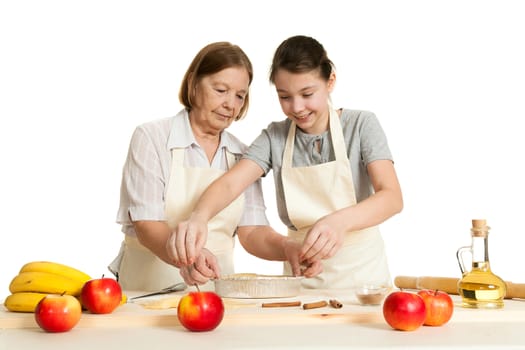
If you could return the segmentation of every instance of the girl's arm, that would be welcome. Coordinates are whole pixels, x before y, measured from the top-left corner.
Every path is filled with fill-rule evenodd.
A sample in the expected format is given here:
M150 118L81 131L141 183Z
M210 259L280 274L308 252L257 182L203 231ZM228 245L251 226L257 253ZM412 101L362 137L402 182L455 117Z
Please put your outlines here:
M366 199L352 206L344 208L319 219L310 230L305 238L301 252L301 257L309 261L333 257L342 245L345 232L359 230L377 225L401 211L403 207L402 193L393 163L389 160L377 160L368 164L367 169L375 193Z

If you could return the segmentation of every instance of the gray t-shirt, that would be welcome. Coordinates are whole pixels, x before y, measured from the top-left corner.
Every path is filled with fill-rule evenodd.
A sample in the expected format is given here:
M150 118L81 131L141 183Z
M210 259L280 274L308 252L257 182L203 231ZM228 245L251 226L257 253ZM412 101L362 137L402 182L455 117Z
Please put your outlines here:
M375 114L365 111L343 109L340 118L353 178L357 203L367 198L374 192L366 168L369 163L376 160L393 160L387 141L386 136ZM264 170L264 176L271 170L273 170L278 212L283 224L290 228L294 229L288 217L281 177L281 170L284 148L291 121L287 119L279 122L272 122L253 142L243 157L254 161ZM297 128L293 156L293 167L316 165L335 160L331 137L329 130L319 135L306 134ZM320 147L315 146L319 140Z

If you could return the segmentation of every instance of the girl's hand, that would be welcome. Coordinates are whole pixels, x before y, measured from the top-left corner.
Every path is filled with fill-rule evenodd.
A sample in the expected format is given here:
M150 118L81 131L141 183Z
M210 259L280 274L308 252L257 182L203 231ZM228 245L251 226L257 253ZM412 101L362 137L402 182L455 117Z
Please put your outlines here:
M321 261L319 260L309 263L304 262L302 265L301 270L302 275L308 278L317 276L319 274L323 271L323 266Z
M318 220L307 233L303 242L300 254L301 261L308 261L309 263L333 257L339 250L343 244L344 234L344 229L331 220L331 216L329 215Z
M294 276L298 276L313 277L321 273L323 269L322 264L319 260L312 262L304 261L300 258L300 254L302 245L298 242L288 238L284 240L283 249L287 259L291 266L292 272Z
M284 253L288 262L290 263L292 272L294 276L301 276L302 274L300 254L301 252L301 244L298 242L289 238L285 238L282 244Z

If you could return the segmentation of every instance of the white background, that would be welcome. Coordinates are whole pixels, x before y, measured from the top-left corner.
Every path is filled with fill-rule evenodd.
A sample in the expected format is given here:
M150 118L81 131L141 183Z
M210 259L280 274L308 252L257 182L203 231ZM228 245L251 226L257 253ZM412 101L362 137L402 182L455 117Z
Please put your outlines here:
M377 115L387 134L404 194L405 210L382 225L393 275L460 276L455 254L457 247L470 244L470 227L472 218L486 218L491 228L490 255L493 271L508 281L525 282L521 261L525 239L522 218L524 213L523 158L524 142L522 120L525 115L524 12L517 1L342 1L338 0L266 1L47 1L2 1L0 7L0 225L0 299L8 294L8 284L25 261L52 260L76 266L94 276L108 274L106 267L118 251L122 237L115 219L119 201L120 177L131 135L137 124L174 115L180 108L177 96L181 79L194 54L208 42L226 40L240 45L252 59L255 71L249 116L229 129L248 145L270 121L283 119L274 90L267 78L273 51L282 40L297 33L314 36L324 45L337 68L338 80L333 99L337 107L372 110ZM248 256L238 249L240 271L278 273L280 265ZM272 175L263 181L269 218L276 228L285 232L276 214Z

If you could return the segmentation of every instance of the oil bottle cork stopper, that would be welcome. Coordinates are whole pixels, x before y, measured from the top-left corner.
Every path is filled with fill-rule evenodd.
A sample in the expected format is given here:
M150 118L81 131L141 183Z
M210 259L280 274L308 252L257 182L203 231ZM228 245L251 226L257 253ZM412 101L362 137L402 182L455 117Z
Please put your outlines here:
M472 222L472 227L475 228L482 228L486 227L486 220L484 219L473 219Z
M484 219L476 219L472 220L472 225L471 232L474 237L487 237L490 227L486 225L486 220Z

